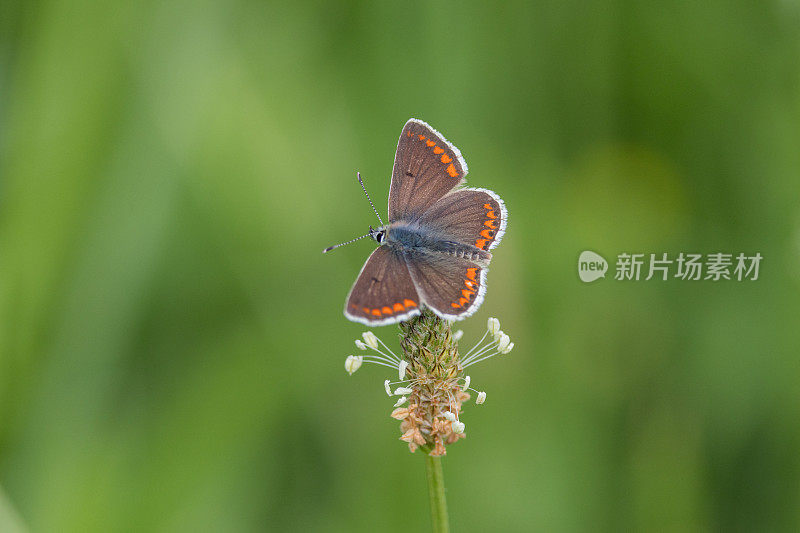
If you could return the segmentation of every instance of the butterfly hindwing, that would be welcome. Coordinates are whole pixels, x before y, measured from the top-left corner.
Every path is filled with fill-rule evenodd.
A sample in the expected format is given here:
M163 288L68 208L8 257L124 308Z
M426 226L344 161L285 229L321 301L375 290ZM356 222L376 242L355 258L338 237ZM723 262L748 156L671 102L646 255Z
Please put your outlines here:
M478 309L484 297L486 268L466 259L426 252L405 250L404 254L411 276L425 305L433 310L440 317L448 319L460 319L471 315Z
M406 320L419 313L420 300L405 260L398 251L388 246L380 246L368 258L349 294L344 312L348 319L370 325L383 325Z
M501 198L491 190L474 188L476 189L463 189L451 192L440 199L420 216L419 223L446 236L448 240L477 247L482 250L487 251L499 244L505 231L507 220L507 211Z
M389 196L389 220L392 222L400 220L414 220L443 196L464 181L468 168L459 150L447 141L441 134L424 122L416 119L410 119L403 128L398 144L393 170Z

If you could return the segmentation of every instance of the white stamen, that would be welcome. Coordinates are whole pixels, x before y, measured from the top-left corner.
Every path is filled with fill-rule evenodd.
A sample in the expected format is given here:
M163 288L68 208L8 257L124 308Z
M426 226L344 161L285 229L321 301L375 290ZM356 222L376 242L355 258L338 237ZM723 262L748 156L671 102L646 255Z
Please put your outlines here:
M408 361L402 360L404 361L401 361L398 367L398 371L399 377L400 380L404 380L404 379L408 365Z
M465 428L465 424L462 422L456 420L456 421L451 422L452 429L453 433L459 434L464 433Z
M500 324L498 319L494 317L490 317L487 322L487 328L490 334L494 336L500 329Z
M469 387L471 380L471 378L468 374L465 378L465 381L462 387L462 391L466 391Z
M510 339L509 336L504 333L502 333L502 334L498 341L498 345L497 348L500 353L504 353L504 351L508 347L510 343Z
M402 395L409 394L413 393L413 389L406 387L399 387L394 391L393 395Z
M471 354L477 350L481 349L482 344L486 337L489 333L488 328L481 338L467 353L462 356L465 362L469 360L472 356Z
M477 396L475 404L480 405L484 403L486 398L486 392L482 391L480 391Z
M392 393L390 387L390 382L388 379L384 381L384 384L385 390L388 396L392 396Z
M367 331L362 334L362 338L363 338L366 345L373 349L378 350L378 339L371 331Z
M363 361L363 357L350 355L346 359L345 364L345 368L349 375L351 375L361 367Z
M402 405L407 401L407 397L406 396L402 396L394 405L393 407L398 407Z
M504 348L506 349L499 352L502 354L507 354L513 349L514 345L513 341L512 343L511 341L506 348Z
M452 338L455 342L459 341L463 336L464 333L463 330L457 330L454 334L453 332Z
M494 334L494 342L499 342L500 338L501 339L504 334L505 333L501 330L499 330L495 333Z
M444 411L443 414L444 418L452 422L456 422L456 418L455 414L449 411Z
M390 368L394 369L397 367L393 364L388 364L377 358L366 356L363 361L366 363L369 363L387 367Z
M356 339L355 342L356 347L361 350L366 350L367 348L367 346L360 340Z

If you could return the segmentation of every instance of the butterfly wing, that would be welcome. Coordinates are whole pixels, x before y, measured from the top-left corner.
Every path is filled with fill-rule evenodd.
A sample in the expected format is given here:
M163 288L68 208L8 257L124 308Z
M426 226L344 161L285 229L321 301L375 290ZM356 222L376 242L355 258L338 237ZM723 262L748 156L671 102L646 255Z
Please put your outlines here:
M447 319L459 319L472 315L482 303L485 292L486 266L491 259L491 254L481 253L479 263L465 258L422 251L409 250L404 253L411 276L424 303L438 315ZM486 252L499 244L505 231L507 222L507 211L501 198L494 192L484 189L463 189L450 192L437 201L419 217L419 224L432 233L439 235L445 240L475 247Z
M408 319L419 313L419 296L411 277L406 262L401 254L387 244L377 248L368 258L348 296L344 313L348 319L374 326L394 323Z
M503 201L495 192L485 189L472 188L453 191L443 197L420 216L420 224L456 242L474 246L486 252L499 244L505 232L507 221L507 212Z
M462 182L469 170L459 150L447 141L441 134L424 122L416 119L410 119L404 126L399 140L394 163L388 203L390 222L401 220L415 220L438 200Z
M424 304L442 318L456 320L471 316L478 308L484 299L486 268L465 259L427 252L405 250L404 254L412 278Z

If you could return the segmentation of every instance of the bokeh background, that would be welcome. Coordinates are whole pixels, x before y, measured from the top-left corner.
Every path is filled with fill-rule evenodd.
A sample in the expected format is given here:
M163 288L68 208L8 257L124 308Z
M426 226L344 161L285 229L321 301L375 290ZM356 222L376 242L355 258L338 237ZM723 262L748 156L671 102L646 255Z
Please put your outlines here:
M363 327L342 317L343 300L373 244L365 240L323 257L321 248L360 234L376 221L354 178L358 169L384 213L394 149L403 124L411 116L427 120L461 149L470 165L470 184L497 190L511 210L508 234L496 252L484 307L463 326L467 346L481 335L487 316L498 316L517 346L511 355L471 368L473 386L488 392L487 403L464 412L468 438L451 447L444 463L453 528L462 531L797 531L800 527L800 178L800 4L794 1L462 3L270 3L251 1L86 2L79 1L4 1L0 14L0 531L63 532L164 531L425 531L429 526L423 459L403 445L381 382L391 374L371 365L349 378L342 367ZM757 282L615 281L579 282L575 262L585 248L614 260L620 252L760 252L764 257ZM375 331L395 347L395 326Z

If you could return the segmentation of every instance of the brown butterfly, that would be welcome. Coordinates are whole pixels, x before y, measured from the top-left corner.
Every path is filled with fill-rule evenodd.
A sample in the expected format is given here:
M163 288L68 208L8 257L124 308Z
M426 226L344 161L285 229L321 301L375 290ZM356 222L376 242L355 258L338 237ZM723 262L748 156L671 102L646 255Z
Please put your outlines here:
M370 325L384 325L406 320L418 314L424 305L444 319L462 319L474 313L482 303L486 289L485 278L492 255L489 251L499 244L506 228L507 211L501 198L493 191L476 188L462 188L468 168L459 150L428 124L420 120L410 119L402 130L395 157L388 202L389 222L361 237L370 236L380 245L368 258L348 296L344 312L348 319ZM326 252L340 245L327 248Z

